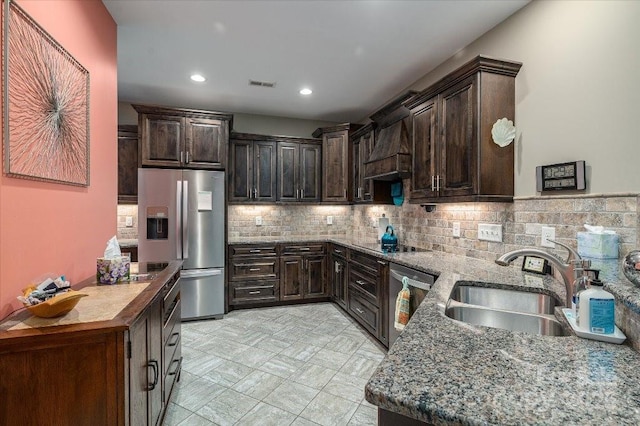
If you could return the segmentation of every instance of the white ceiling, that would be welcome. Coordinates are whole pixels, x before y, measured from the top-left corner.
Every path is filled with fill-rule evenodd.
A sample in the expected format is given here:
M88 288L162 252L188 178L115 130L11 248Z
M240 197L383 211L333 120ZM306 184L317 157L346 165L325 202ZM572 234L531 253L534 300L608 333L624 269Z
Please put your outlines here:
M120 101L341 122L361 120L462 48L527 4L528 0L317 1L313 0L282 1L146 0L102 0L118 25L118 95ZM275 88L249 87L249 79L278 83ZM208 80L200 85L190 81L189 76L195 72L203 74ZM297 93L305 85L313 90L313 95L304 96Z

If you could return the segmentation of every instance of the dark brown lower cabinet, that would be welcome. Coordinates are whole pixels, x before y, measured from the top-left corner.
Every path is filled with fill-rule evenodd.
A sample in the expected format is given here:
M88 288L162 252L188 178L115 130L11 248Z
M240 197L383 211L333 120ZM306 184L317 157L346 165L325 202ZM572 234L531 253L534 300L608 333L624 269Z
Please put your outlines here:
M281 252L280 265L280 300L286 301L291 300L322 298L328 298L329 294L326 277L326 256L325 243L308 243L310 244L290 245L283 245Z
M331 290L332 300L344 309L347 309L348 272L347 249L340 246L332 245L330 253L330 263L329 268L331 280Z
M130 399L129 416L132 424L156 425L161 415L163 406L162 383L162 353L163 349L162 334L162 317L161 312L162 308L161 300L152 304L147 311L131 328L129 332L129 340L131 347L131 356L129 360L129 395Z

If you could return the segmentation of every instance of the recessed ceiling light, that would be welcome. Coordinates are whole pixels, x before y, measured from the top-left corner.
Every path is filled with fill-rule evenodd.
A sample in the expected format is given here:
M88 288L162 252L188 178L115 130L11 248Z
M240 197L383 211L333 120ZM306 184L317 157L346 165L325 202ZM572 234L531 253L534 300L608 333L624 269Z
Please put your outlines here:
M308 88L302 88L299 93L303 95L308 95L312 94L312 90Z
M190 76L191 80L195 82L202 82L206 81L206 78L203 76L199 74L194 74Z

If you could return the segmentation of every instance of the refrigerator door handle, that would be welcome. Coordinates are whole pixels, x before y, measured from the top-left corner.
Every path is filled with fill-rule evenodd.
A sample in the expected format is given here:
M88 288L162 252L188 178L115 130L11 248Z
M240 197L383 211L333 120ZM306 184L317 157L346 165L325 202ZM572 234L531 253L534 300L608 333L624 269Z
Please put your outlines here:
M197 270L182 270L180 274L183 279L195 278L220 275L222 274L222 269L199 269Z
M183 259L188 259L189 255L189 243L188 220L188 200L189 198L188 181L184 179L183 184L183 188L182 211L182 227L183 255Z
M176 219L175 223L176 247L176 259L182 259L182 240L181 235L182 213L182 181L176 181Z

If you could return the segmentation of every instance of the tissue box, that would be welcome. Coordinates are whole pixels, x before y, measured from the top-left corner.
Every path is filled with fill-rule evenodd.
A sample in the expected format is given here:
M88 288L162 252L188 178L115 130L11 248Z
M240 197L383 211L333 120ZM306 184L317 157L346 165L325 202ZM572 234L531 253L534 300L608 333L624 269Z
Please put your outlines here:
M105 284L113 284L124 281L128 281L130 277L130 257L126 256L122 256L118 257L115 257L111 259L97 258L97 266L96 279L98 283Z
M619 237L617 234L600 234L588 232L577 232L578 253L583 257L602 259L617 259L619 248L618 249Z

